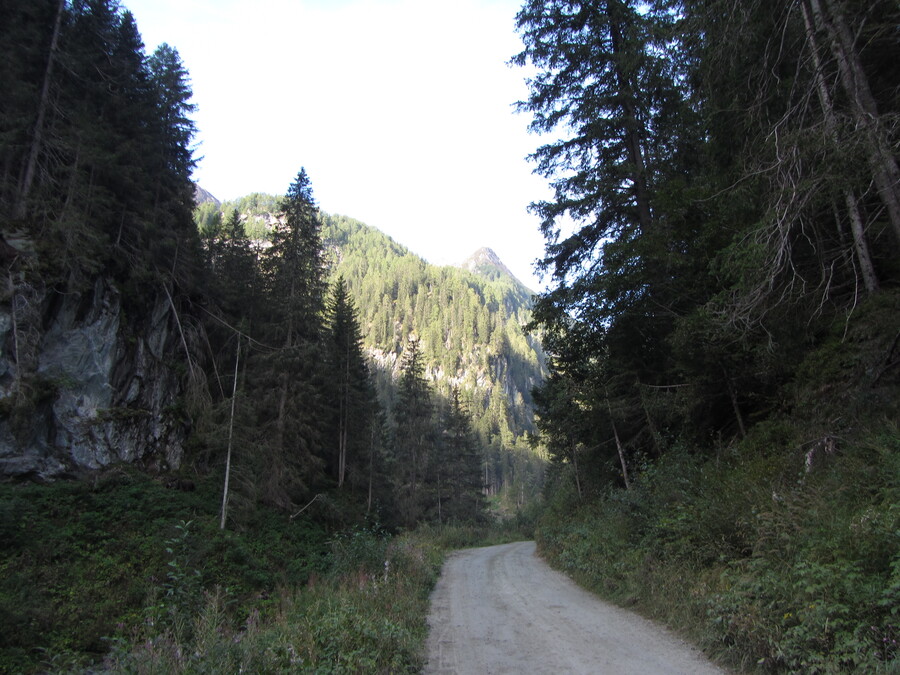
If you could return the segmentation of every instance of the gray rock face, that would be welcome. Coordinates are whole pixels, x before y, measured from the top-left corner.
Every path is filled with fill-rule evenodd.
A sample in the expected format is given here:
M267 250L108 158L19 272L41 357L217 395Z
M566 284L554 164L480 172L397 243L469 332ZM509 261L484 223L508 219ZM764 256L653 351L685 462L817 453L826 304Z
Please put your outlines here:
M180 389L180 380L169 364L177 360L178 343L170 306L164 296L133 324L125 325L119 293L108 281L98 280L89 293L62 296L19 285L0 311L0 474L51 478L85 469L97 469L119 461L152 463L161 468L176 468L181 460L187 428L175 411Z

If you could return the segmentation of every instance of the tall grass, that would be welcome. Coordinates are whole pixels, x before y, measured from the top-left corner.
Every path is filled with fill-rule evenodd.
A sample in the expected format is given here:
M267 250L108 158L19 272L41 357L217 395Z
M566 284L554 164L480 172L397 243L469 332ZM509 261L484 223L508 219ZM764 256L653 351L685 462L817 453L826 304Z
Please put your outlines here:
M418 673L424 665L429 597L447 551L459 547L491 544L523 538L520 527L508 522L505 526L424 526L411 533L392 536L378 528L355 527L331 538L327 574L314 577L302 588L279 589L278 611L264 620L255 612L235 624L226 594L219 588L204 592L203 603L188 632L170 626L161 631L154 626L136 633L132 640L119 642L103 662L104 672L138 673L253 672L280 673Z
M0 484L0 665L0 673L217 673L240 672L391 673L418 672L423 664L430 594L447 550L524 538L534 516L511 518L495 526L458 524L393 535L369 523L330 533L310 519L289 520L282 514L264 510L245 512L239 528L223 532L218 529L218 483L213 476L189 492L172 489L134 470L122 468L89 482L30 485Z
M327 576L315 577L304 587L278 590L277 610L265 618L255 611L240 620L229 606L227 594L219 587L204 592L202 606L192 619L191 631L180 631L172 627L144 627L129 640L120 641L104 660L101 671L116 673L216 673L239 672L289 673L416 673L422 667L429 593L440 570L441 550L426 540L412 535L396 538L360 530L334 541L335 568Z

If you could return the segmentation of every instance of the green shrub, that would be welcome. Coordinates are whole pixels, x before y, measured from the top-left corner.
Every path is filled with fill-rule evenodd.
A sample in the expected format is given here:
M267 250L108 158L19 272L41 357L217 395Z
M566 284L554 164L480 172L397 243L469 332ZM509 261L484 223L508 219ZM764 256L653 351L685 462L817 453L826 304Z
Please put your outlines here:
M203 604L204 589L220 588L234 601L229 610L232 621L243 621L252 611L269 612L279 585L305 583L311 574L324 569L326 535L321 527L309 522L293 522L273 512L255 514L252 527L236 532L218 530L218 476L197 482L195 491L175 490L131 468L117 467L95 476L94 480L48 484L0 484L0 532L5 538L0 554L0 672L22 673L74 669L63 664L94 661L120 641L130 645L136 631L153 622L157 631L177 629L179 639L190 640L194 620Z
M527 518L511 518L494 527L462 525L431 527L393 537L376 525L362 525L330 535L317 523L264 509L243 511L238 529L222 531L218 528L219 476L198 480L190 493L174 489L133 469L120 467L96 476L94 481L33 485L0 484L0 531L7 543L0 556L0 672L222 673L227 672L414 673L422 667L430 595L447 549L521 539L531 523Z
M293 672L338 673L382 672L413 673L421 670L429 594L439 572L443 552L425 536L374 537L372 532L356 530L332 539L334 558L345 571L333 568L325 579L315 579L306 587L279 590L278 610L267 617L254 610L241 621L236 621L232 597L218 586L204 594L202 606L185 631L166 624L146 625L128 639L115 640L102 666L105 672L150 673ZM373 560L373 546L383 554L377 570L353 564L352 549L362 553L362 561Z
M785 451L783 440L800 438L799 430L777 423L758 430L744 444L713 458L676 451L645 470L630 490L612 490L595 500L581 502L570 495L568 502L549 504L536 530L540 549L553 563L593 590L688 631L706 650L734 666L776 672L895 672L900 666L897 643L900 612L900 434L894 426L884 425L855 441L798 444Z

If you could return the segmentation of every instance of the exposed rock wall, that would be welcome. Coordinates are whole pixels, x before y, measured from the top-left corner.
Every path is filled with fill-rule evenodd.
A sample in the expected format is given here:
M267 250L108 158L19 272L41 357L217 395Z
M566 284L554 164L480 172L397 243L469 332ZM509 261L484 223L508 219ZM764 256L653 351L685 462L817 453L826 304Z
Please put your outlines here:
M181 460L188 427L178 414L179 377L172 365L179 360L179 343L172 311L165 294L135 317L125 317L119 292L110 281L99 278L88 292L63 295L9 279L0 309L0 474L49 478L100 468L119 461L151 463L159 468L176 468Z

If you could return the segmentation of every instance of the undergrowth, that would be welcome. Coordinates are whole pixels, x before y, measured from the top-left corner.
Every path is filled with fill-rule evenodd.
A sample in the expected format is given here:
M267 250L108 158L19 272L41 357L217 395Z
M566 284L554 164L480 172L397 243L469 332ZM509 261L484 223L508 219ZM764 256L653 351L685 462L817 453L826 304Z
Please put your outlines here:
M257 609L244 616L235 613L229 593L218 586L202 591L199 608L187 615L187 623L179 628L177 624L143 625L129 639L117 641L102 663L102 671L120 673L206 673L249 672L282 673L308 672L323 673L415 673L421 669L429 593L439 572L442 556L439 548L412 535L394 538L373 530L358 530L334 538L331 557L334 565L326 575L312 577L305 586L276 589L277 607L265 617Z
M740 670L803 673L866 672L900 673L900 433L895 425L884 424L852 441L826 438L803 444L791 424L760 424L745 442L712 458L675 450L644 471L630 490L612 489L587 503L559 492L539 524L536 538L544 556L598 593L686 631L707 653Z
M236 530L219 531L217 481L199 482L189 492L167 486L133 469L118 469L89 481L37 485L0 484L0 673L211 673L242 672L389 673L418 672L423 664L429 596L447 549L521 539L532 519L519 517L494 527L461 525L422 528L414 532L392 535L372 522L330 533L310 519L291 519L266 509L244 514Z

